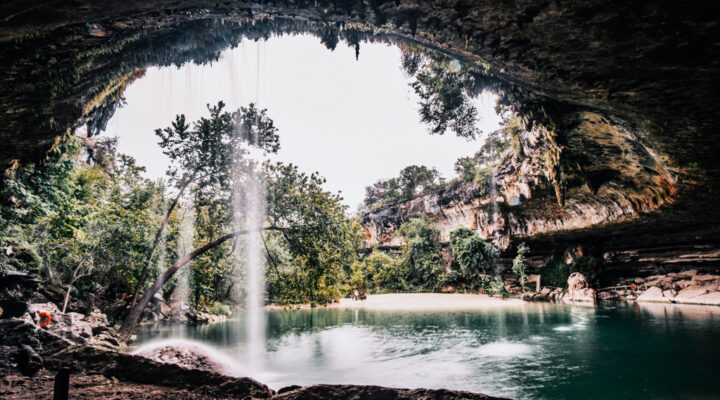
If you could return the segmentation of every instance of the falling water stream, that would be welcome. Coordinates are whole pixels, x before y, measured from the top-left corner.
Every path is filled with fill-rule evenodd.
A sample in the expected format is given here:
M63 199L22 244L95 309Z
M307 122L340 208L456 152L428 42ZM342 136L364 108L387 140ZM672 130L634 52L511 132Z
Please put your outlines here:
M246 300L248 351L247 367L251 374L261 370L265 343L264 306L264 276L265 272L264 259L262 252L262 232L258 229L263 226L264 216L264 192L262 182L254 171L249 171L245 190L246 218L246 225L250 230L247 236L247 252L246 256L247 280Z
M177 259L179 259L192 250L194 234L194 207L190 201L182 206L181 214L180 227L177 246ZM190 278L189 268L183 268L178 274L176 286L172 298L173 312L184 311L188 309L189 305L189 276Z

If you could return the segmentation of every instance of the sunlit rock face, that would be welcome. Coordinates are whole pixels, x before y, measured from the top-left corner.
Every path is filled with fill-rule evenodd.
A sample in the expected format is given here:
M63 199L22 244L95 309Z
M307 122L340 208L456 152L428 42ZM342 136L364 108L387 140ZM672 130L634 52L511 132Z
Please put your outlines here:
M421 213L427 214L441 232L441 240L447 242L451 231L459 227L474 229L486 239L493 240L500 248L507 248L512 239L528 238L535 235L580 229L620 221L626 221L655 210L672 200L676 190L675 178L646 139L646 134L635 129L623 120L603 116L597 113L579 112L568 116L569 128L562 144L558 145L552 142L546 129L541 127L523 133L511 156L500 165L496 172L498 192L496 213L490 196L480 196L477 186L467 183L439 194L428 195L363 216L367 246L399 246L403 242L394 234L400 224ZM547 188L552 179L551 165L547 157L554 147L560 147L566 175L573 174L567 181L562 203L558 203L557 193Z

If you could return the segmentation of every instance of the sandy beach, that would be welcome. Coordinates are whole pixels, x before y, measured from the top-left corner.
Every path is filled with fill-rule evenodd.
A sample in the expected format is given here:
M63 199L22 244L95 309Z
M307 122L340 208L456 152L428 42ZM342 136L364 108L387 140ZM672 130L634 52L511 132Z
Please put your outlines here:
M526 302L516 299L503 299L481 294L454 294L432 293L400 293L392 294L368 295L366 300L354 300L346 298L341 298L339 303L332 303L325 307L332 308L407 311L423 311L468 310L504 307L518 307ZM286 307L273 305L265 307L269 309L282 309ZM310 308L309 304L290 307L293 308Z

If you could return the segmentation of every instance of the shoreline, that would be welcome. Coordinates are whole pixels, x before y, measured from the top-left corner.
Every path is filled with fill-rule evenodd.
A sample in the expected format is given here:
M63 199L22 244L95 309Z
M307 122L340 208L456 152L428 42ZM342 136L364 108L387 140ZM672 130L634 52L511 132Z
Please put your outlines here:
M392 293L390 294L382 294L368 295L366 300L353 300L349 298L340 298L339 302L321 305L312 306L308 303L292 305L270 304L263 307L266 311L327 309L358 309L374 311L444 311L485 310L495 308L519 307L526 304L535 303L566 304L547 301L528 301L517 298L501 298L483 294L431 293ZM574 302L568 304L592 307L599 303L617 302L622 303L655 304L671 305L685 307L717 307L720 311L720 304L713 304L694 302L688 300L682 301L660 301L653 299L621 298L612 300L599 300L595 303L585 302Z
M359 309L381 311L442 311L486 309L504 307L517 307L529 302L515 298L500 298L482 294L421 293L392 293L386 294L367 295L367 300L353 300L349 298L340 298L339 302L322 305L312 306L308 303L295 305L283 305L273 304L264 306L264 310L286 310L323 308L346 309Z

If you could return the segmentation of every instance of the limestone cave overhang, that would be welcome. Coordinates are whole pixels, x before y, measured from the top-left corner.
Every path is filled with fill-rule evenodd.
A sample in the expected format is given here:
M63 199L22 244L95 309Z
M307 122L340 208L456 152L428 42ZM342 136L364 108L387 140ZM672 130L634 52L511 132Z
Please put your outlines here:
M7 1L0 4L0 54L2 91L0 95L0 166L12 168L13 161L40 161L56 142L84 122L99 130L115 108L124 87L138 77L147 66L213 61L225 47L236 45L241 38L261 39L275 34L306 32L317 35L331 49L339 39L354 43L364 40L382 40L429 49L461 60L482 76L489 88L497 91L523 116L529 131L523 139L529 153L502 166L507 194L523 194L544 167L546 176L566 165L582 171L593 202L617 197L632 210L645 212L674 201L676 196L713 187L720 164L719 106L720 80L720 5L712 1L665 2L549 1L394 1L372 0L302 1L239 1L159 0L137 1L87 0L70 1ZM542 130L542 139L531 136ZM578 201L589 196L584 191Z

